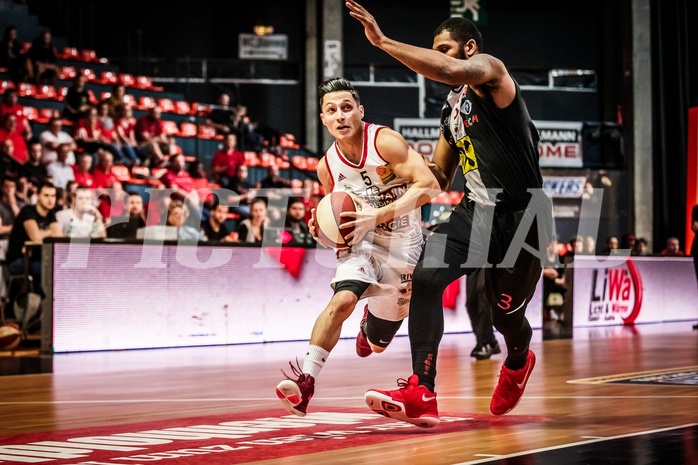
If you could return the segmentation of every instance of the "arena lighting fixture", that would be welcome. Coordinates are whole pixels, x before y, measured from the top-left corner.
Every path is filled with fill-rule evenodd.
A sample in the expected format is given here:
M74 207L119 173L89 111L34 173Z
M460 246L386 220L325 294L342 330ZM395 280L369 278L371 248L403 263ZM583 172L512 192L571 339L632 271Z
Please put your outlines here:
M254 26L253 27L253 31L255 35L262 36L270 35L274 33L274 27L270 25L256 25Z

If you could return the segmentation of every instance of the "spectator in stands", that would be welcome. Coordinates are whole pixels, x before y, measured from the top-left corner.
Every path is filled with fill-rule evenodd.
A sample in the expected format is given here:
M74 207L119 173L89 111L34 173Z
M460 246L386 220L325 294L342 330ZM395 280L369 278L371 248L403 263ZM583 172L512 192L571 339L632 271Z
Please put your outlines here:
M606 241L606 243L605 247L600 253L600 255L609 255L613 253L618 250L619 246L619 242L617 237L613 236L609 236Z
M66 163L70 165L74 165L76 161L74 151L78 148L72 136L67 132L63 130L63 120L59 117L52 117L48 124L48 128L39 134L39 139L42 145L42 156L41 160L42 164L47 165L51 162L57 159L57 155L56 151L58 146L65 143L70 144L71 150Z
M156 167L164 165L167 161L167 157L176 153L178 148L174 142L165 132L163 123L161 118L162 112L160 107L156 106L149 109L147 113L137 119L135 127L135 134L139 149L146 154L151 167Z
M133 111L131 105L127 104L117 104L114 110L114 124L113 139L115 144L121 151L125 159L125 163L131 166L142 163L147 159L147 155L139 149L135 134L136 120L133 116Z
M200 229L198 221L194 227L190 221L189 210L183 202L179 200L172 200L169 204L166 222L166 226L172 226L177 228L177 238L184 240L199 240L203 237L203 233Z
M79 70L74 79L72 85L68 89L63 102L63 106L62 117L70 121L75 122L83 118L88 110L93 107L90 94L86 87L87 77Z
M628 249L632 251L635 245L636 241L636 237L634 234L630 233L625 233L621 238L620 245L620 249Z
M44 30L38 37L34 39L27 53L28 57L31 61L29 80L33 80L34 84L39 85L43 79L48 79L51 85L56 85L60 75L60 68L57 63L57 50L52 41L52 34L50 30Z
M98 189L96 190L98 197L98 208L106 225L110 225L112 216L117 217L126 215L127 209L127 202L126 193L121 182L115 179L111 182L111 186L107 189Z
M48 164L46 168L48 175L52 177L53 183L56 187L56 188L65 189L68 182L75 179L73 167L66 163L70 150L70 144L60 144L57 150L58 159Z
M0 173L16 173L19 168L22 164L17 161L14 156L14 144L11 139L7 139L0 142Z
M271 189L284 188L291 188L291 181L288 179L281 176L279 168L276 164L271 164L267 169L267 176L261 180L260 185L261 188Z
M7 176L3 177L0 195L0 260L5 260L10 235L14 221L21 209L25 204L22 200L17 197L17 187L15 179Z
M114 164L113 156L110 152L103 150L98 150L97 155L97 161L92 171L96 187L100 190L100 194L107 191L105 190L113 187L114 183L118 181L116 175L111 171Z
M669 236L666 241L665 247L660 253L660 255L665 256L685 256L685 252L681 250L679 238L675 236Z
M208 180L203 162L197 160L190 163L188 169L189 174L192 179L193 190L197 192L199 200L203 205L205 209L209 211L212 206L213 196L209 180Z
M186 169L186 160L184 154L179 154L170 157L168 164L167 169L160 179L164 187L173 189L175 191L172 198L178 198L178 200L182 200L194 190L194 183L190 174Z
M596 253L596 241L595 237L591 236L588 236L584 237L584 249L583 253L586 255L595 255Z
M114 121L113 117L109 113L109 104L107 99L101 99L96 106L97 110L98 118L103 128L106 130L112 131L114 128Z
M91 171L93 166L93 155L87 152L81 152L78 157L78 162L72 167L74 172L74 179L77 183L79 187L88 188L92 189L97 187L95 178Z
M558 242L555 238L549 245L546 251L546 259L544 264L542 273L543 279L543 291L544 321L561 321L565 318L562 312L566 291L565 262L557 250Z
M251 183L247 181L248 177L248 167L245 165L240 165L237 169L235 177L230 182L228 189L235 194L229 199L230 205L237 205L229 207L231 211L239 215L241 219L247 219L250 215L250 207L249 203L254 196L256 190Z
M8 113L4 115L3 114L0 125L0 142L8 140L12 141L13 149L12 157L20 164L25 162L27 158L27 147L26 142L22 134L22 130L17 126L17 116L12 113Z
M224 92L218 96L216 105L212 105L212 109L205 119L205 124L214 128L217 135L221 135L224 136L228 134L235 133L237 129L237 108L230 105L231 102L230 95Z
M231 242L232 240L230 233L225 223L227 219L229 209L227 206L219 203L216 197L211 208L211 212L207 219L203 220L201 223L201 230L203 234L202 240L212 242Z
M63 236L53 212L56 201L56 188L52 183L44 182L38 187L37 200L36 204L23 206L15 219L10 235L7 256L8 270L11 275L23 274L25 270L25 254L28 254L28 271L32 278L34 292L42 296L45 295L41 288L41 255L31 247L25 247L26 242L42 243L45 238Z
M96 107L90 107L81 119L77 121L74 130L73 137L78 148L94 155L100 149L105 150L111 153L116 163L121 163L123 157L122 153L116 146L113 140L111 130L106 130L102 125L99 119L98 113Z
M211 168L212 180L222 186L223 188L230 189L230 185L231 179L235 177L238 167L245 163L245 154L237 148L237 135L234 133L229 133L224 136L223 143L223 147L214 154L212 161Z
M108 105L109 115L115 120L119 117L117 114L117 107L121 105L122 106L128 105L125 100L126 90L125 85L121 83L117 83L113 85L112 90L109 96L106 100Z
M14 88L8 88L3 95L3 99L0 103L0 118L9 113L17 115L17 126L26 142L27 142L32 138L33 134L32 127L29 119L24 116L24 106L18 103L18 97L19 99L18 91Z
M0 67L7 68L12 80L16 84L26 81L31 72L30 68L31 62L27 56L22 51L22 43L18 40L17 33L17 27L14 25L7 25L4 30L2 38L0 41Z
M260 129L260 124L258 120L253 120L249 115L245 114L240 118L238 133L243 139L243 144L244 150L258 152L264 148L265 142L265 138Z
M304 199L301 197L290 197L284 227L284 233L282 239L282 244L292 246L311 245L315 242L309 232L309 228L305 221L306 212Z
M129 214L127 222L117 222L113 221L114 217L112 217L112 223L107 228L107 237L119 239L137 239L137 230L146 226L144 206L142 195L135 191L130 191L126 193L128 194L127 206Z
M253 243L261 246L265 230L268 227L269 221L267 214L267 204L264 198L256 197L250 201L250 217L244 220L239 223L236 231L238 234L238 242Z
M60 227L64 237L91 238L102 238L106 237L106 232L104 223L101 214L96 206L96 200L93 189L79 188L69 194L72 198L72 203L71 208L66 208L56 213L56 219Z
M638 256L645 256L650 255L649 249L648 242L644 237L637 238L631 251L631 255Z
M42 151L42 143L36 138L29 140L27 158L20 171L20 176L25 178L36 186L37 186L44 180L47 175L46 167L41 163Z

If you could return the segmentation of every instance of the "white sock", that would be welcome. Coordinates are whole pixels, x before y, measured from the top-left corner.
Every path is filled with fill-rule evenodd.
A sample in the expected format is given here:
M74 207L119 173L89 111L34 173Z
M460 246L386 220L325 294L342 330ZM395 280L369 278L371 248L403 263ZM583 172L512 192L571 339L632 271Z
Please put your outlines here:
M309 345L304 360L302 371L312 376L317 379L320 371L329 356L329 352L319 346Z

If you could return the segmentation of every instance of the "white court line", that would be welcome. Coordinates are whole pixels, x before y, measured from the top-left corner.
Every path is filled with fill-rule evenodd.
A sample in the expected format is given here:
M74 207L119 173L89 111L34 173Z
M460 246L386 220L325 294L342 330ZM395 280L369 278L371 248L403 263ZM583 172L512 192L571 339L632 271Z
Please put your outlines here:
M40 401L0 401L0 405L33 405L56 404L83 404L106 403L171 403L194 402L253 402L278 401L278 398L271 396L266 397L207 398L175 399L105 399L83 400L62 400ZM693 399L698 398L698 394L694 395L669 396L665 395L645 396L629 396L625 395L619 396L527 396L522 399L539 400L564 399L566 400L609 399ZM362 400L361 397L313 397L313 401L351 401ZM445 396L438 398L442 400L464 400L491 399L491 396Z
M642 435L674 430L692 427L698 425L697 423L675 426L653 430L648 430L639 432L588 440L564 444L562 445L536 449L505 455L492 455L491 458L470 461L457 463L452 465L471 465L487 463L491 462L493 460L499 460L518 457L520 456L567 448L623 438L638 436ZM477 454L481 455L485 454Z

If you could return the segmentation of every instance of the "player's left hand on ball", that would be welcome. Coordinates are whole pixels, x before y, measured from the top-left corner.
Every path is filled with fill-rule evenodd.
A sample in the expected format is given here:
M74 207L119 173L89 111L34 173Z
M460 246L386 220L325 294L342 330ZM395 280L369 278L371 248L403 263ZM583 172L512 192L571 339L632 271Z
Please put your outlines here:
M325 248L329 248L326 245L321 242L317 236L317 232L315 227L316 219L316 208L312 208L311 211L311 216L309 220L308 219L308 224L309 232L311 236L317 243L321 245Z

